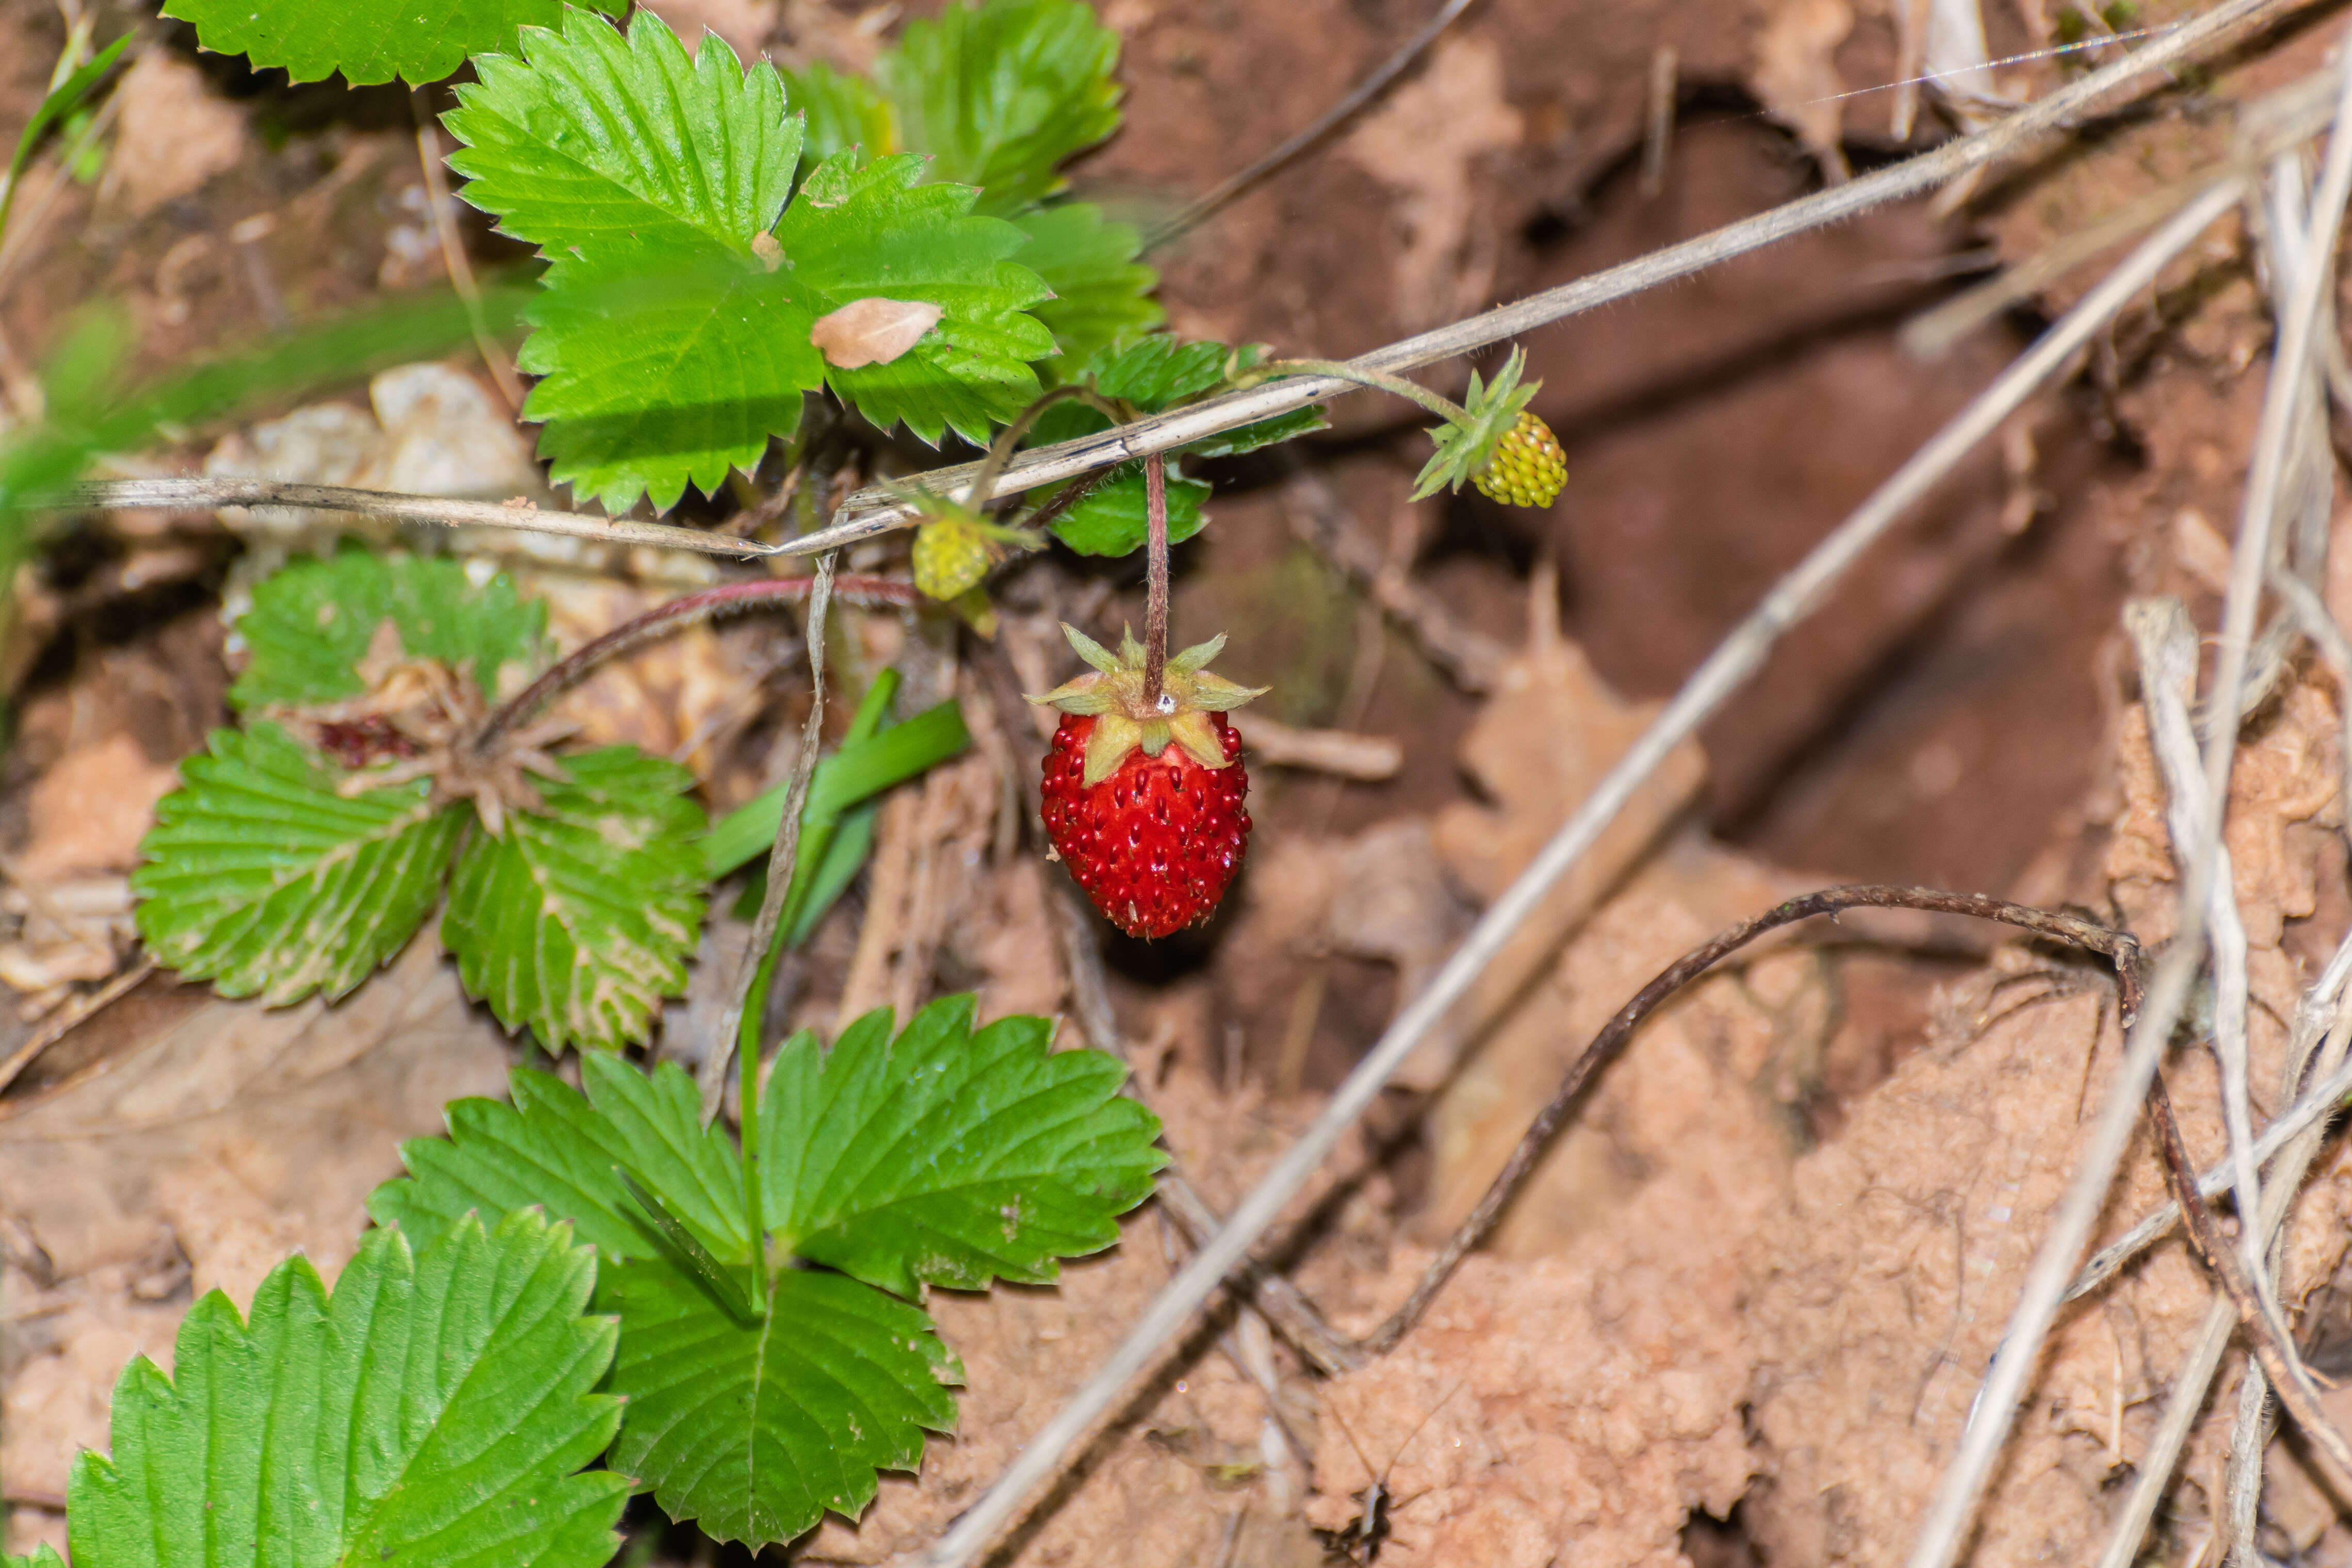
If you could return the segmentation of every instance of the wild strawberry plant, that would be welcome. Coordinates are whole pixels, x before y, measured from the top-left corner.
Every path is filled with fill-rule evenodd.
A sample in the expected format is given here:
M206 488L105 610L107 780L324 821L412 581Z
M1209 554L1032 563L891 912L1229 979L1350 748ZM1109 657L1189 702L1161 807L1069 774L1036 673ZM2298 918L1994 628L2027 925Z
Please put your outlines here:
M542 605L523 599L503 575L477 583L458 563L352 552L290 567L263 581L237 627L250 658L228 694L245 725L215 731L161 805L132 880L141 932L152 953L185 976L275 1005L349 992L405 945L435 910L464 984L510 1029L528 1026L549 1052L641 1043L660 1001L683 992L709 884L749 858L729 851L752 833L772 837L782 799L772 795L743 808L709 837L686 769L624 745L558 753L528 713L501 725L549 658ZM843 750L824 762L805 822L829 828L859 803L964 748L970 738L951 703L891 731L881 724L895 682L877 686ZM855 871L818 847L795 880L795 934L803 937Z

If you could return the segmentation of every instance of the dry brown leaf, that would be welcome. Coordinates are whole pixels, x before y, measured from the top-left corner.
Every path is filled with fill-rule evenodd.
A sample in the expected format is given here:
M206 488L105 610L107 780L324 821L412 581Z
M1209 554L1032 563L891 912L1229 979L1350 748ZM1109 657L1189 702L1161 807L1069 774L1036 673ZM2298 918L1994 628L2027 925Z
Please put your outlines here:
M1601 681L1580 649L1559 634L1555 586L1549 572L1538 572L1531 587L1528 645L1504 665L1497 686L1461 748L1462 763L1495 805L1457 803L1440 812L1433 827L1436 851L1447 873L1477 900L1491 901L1505 889L1654 718L1660 705L1622 700ZM1555 887L1488 966L1467 997L1407 1066L1417 1081L1436 1082L1466 1042L1487 1027L1555 954L1563 940L1649 847L1662 829L1696 798L1706 774L1704 757L1696 742L1686 741L1671 752L1586 855Z
M944 308L932 303L873 297L854 300L818 319L811 327L810 341L835 368L852 369L891 363L911 350L941 319Z
M1340 142L1339 152L1374 179L1400 193L1396 219L1404 236L1392 265L1392 286L1400 327L1410 330L1452 319L1481 304L1493 285L1500 247L1484 226L1474 226L1476 191L1472 174L1482 160L1521 144L1525 118L1509 102L1500 49L1491 38L1456 33L1440 40L1426 68L1393 91Z
M119 731L69 752L31 785L26 796L27 840L13 868L17 880L46 884L79 872L127 870L136 864L139 841L152 825L154 804L177 784L174 766L152 763L131 734Z
M215 94L202 70L162 47L142 52L114 89L121 108L118 134L107 164L107 177L134 216L142 216L168 203L195 192L214 177L235 167L249 154L245 116L238 109Z
M11 1330L0 1443L0 1467L14 1486L60 1491L75 1447L105 1444L107 1399L122 1363L136 1351L168 1358L171 1335L191 1298L185 1285L155 1300L156 1255L185 1256L195 1291L219 1285L243 1306L263 1273L298 1247L331 1279L364 1230L366 1193L399 1171L398 1142L441 1132L446 1101L469 1094L501 1094L510 1057L498 1026L467 1002L429 932L345 1004L266 1010L255 1003L206 999L173 1026L110 1061L109 1069L58 1089L0 1123L0 1216L44 1257L48 1289L69 1307Z
M1841 147L1844 82L1834 63L1835 51L1853 29L1854 13L1848 0L1782 0L1759 36L1748 79L1751 88L1771 114L1791 127L1832 179L1844 177L1848 169Z

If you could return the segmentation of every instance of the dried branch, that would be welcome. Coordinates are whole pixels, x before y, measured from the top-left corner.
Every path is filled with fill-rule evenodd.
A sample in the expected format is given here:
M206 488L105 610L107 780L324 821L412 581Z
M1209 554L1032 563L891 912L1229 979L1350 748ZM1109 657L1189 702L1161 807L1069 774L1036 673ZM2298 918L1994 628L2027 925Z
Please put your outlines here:
M2178 850L2185 859L2179 933L2150 984L2147 1010L2134 1033L2077 1167L2037 1253L1968 1423L1908 1560L1909 1568L1948 1568L1965 1539L1979 1496L2005 1440L2077 1259L2104 1205L2164 1046L2180 1016L2203 951L2205 922L2237 734L2236 723L2215 723L2206 749L2206 819ZM2207 710L2225 715L2238 712L2289 437L2318 317L2322 281L2333 277L2332 267L2309 267L2282 329L2266 390L2223 615L2223 641ZM2352 49L2344 49L2336 114L2313 220L2310 255L2331 258L2347 195L2352 195L2352 133L2345 110L2352 101Z
M806 636L813 700L767 868L762 902L747 942L730 1002L719 1019L718 1032L698 1072L705 1123L714 1118L724 1097L725 1076L755 995L764 1004L761 977L779 928L782 908L796 868L803 814L821 745L825 697L825 623L835 582L835 557L829 554L820 559L809 601ZM747 1140L752 1124L749 1088L757 1052L748 1052L745 1059L746 1100L742 1102ZM755 1016L751 1021L755 1031L761 1020Z
M2185 1215L2190 1241L2230 1298L2249 1337L2252 1352L2283 1405L2323 1462L2339 1495L2352 1496L2352 1446L2320 1409L2318 1394L2293 1343L2264 1307L2237 1253L2198 1191L2161 1073L2152 1080L2149 1100L2167 1180Z
M1716 964L1763 934L1800 921L1856 908L1904 908L1993 920L2109 957L2116 971L2120 1005L2127 1027L2139 1006L2138 942L2130 935L2079 918L1987 897L1916 888L1862 885L1829 889L1791 900L1710 940L1665 968L1612 1016L1570 1066L1555 1094L1538 1115L1483 1196L1433 1258L1407 1300L1377 1329L1359 1342L1359 1349L1374 1355L1387 1353L1416 1324L1466 1254L1480 1244L1533 1173L1542 1153L1593 1077L1619 1053L1645 1017Z
M1510 651L1504 643L1464 624L1436 595L1394 567L1382 549L1366 535L1339 495L1322 475L1302 467L1284 485L1285 509L1296 535L1358 583L1374 603L1413 637L1426 657L1465 691L1480 695L1494 690Z
M1236 1270L1242 1293L1297 1352L1325 1376L1336 1376L1361 1366L1366 1359L1346 1337L1339 1333L1290 1280L1249 1260ZM1056 900L1076 1012L1090 1044L1126 1061L1130 1059L1109 997L1093 916L1066 885ZM1224 1223L1190 1182L1172 1156L1157 1179L1155 1194L1164 1212L1196 1250Z
M1201 223L1310 149L1381 94L1412 66L1437 38L1466 10L1473 0L1448 0L1438 13L1379 67L1307 126L1184 208L1145 239L1145 251L1159 248Z
M1036 1486L1056 1469L1071 1446L1239 1262L1425 1035L1444 1017L1562 875L1583 855L1653 771L1756 670L1784 632L1804 616L1860 554L2048 379L2171 259L2237 203L2238 183L2219 184L2158 232L1986 388L1783 579L1710 657L1482 919L1423 993L1403 1009L1315 1121L1234 1212L1225 1226L1172 1279L1097 1373L1029 1443L994 1484L925 1555L932 1566L970 1564Z
M730 584L681 595L598 637L557 663L489 716L472 743L478 752L488 752L503 734L534 716L542 707L586 678L597 666L659 637L726 615L776 607L809 597L818 578L804 576ZM911 582L875 576L845 576L834 581L833 596L861 605L916 605L922 602Z
M2258 1158L2283 1150L2265 1186L2260 1221L2265 1237L2276 1237L2324 1136L2324 1120L2352 1087L2352 1064L2345 1060L2352 1042L2352 1021L2342 1016L2345 985L2352 974L2352 933L2347 936L2297 1006L2282 1077L2282 1100L2293 1095L2309 1069L2321 1078L2257 1142ZM2131 1490L2119 1511L2095 1568L2129 1568L2139 1560L2141 1544L2168 1489L2189 1435L2200 1419L2237 1317L2228 1298L2217 1292L2187 1356L2173 1375L2164 1411L2138 1464ZM2149 1240L2168 1230L2179 1207L2173 1203L2100 1257L2111 1261L2104 1273L2095 1258L2068 1299L2105 1279ZM2199 1179L2198 1191L2209 1197L2229 1185L2226 1163Z
M1395 776L1402 764L1402 744L1393 737L1332 729L1294 728L1244 708L1228 717L1251 753L1252 763L1317 772L1334 777L1361 782L1380 782Z

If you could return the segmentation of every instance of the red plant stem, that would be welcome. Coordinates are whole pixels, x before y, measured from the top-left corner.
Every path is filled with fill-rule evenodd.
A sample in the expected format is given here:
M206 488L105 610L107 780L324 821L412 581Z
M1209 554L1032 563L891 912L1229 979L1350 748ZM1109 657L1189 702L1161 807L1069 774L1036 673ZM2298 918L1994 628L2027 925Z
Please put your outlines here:
M490 716L474 741L477 753L488 751L502 737L562 692L575 685L601 663L655 638L723 615L774 607L806 598L815 580L812 575L730 584L680 596L597 637L557 663ZM864 605L914 605L922 602L911 582L875 576L846 576L835 579L835 596Z
M1169 545L1164 457L1156 453L1145 458L1147 489L1147 598L1145 640L1146 653L1144 699L1147 705L1157 705L1162 697L1169 637Z

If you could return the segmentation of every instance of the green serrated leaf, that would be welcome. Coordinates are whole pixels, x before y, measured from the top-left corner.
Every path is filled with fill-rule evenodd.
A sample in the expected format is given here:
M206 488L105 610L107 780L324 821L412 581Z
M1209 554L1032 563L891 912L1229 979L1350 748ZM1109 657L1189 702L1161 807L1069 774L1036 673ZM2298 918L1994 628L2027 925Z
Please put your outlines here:
M789 1268L777 1277L766 1317L748 1326L731 1317L684 1270L666 1258L630 1260L608 1271L598 1300L625 1324L610 1386L629 1403L611 1462L649 1486L659 1507L675 1521L693 1520L713 1538L758 1546L790 1540L815 1525L827 1509L852 1519L874 1498L879 1468L912 1471L920 1465L925 1430L952 1431L956 1405L948 1386L963 1375L924 1311L835 1274Z
M869 156L882 156L900 152L890 107L866 78L839 73L824 61L815 61L803 71L784 73L787 104L806 118L800 158L803 171L838 153L860 147Z
M837 156L816 167L785 206L803 142L799 119L785 118L782 82L764 62L746 70L711 37L692 61L658 17L640 12L625 34L591 15L568 16L562 34L526 33L526 60L488 58L446 122L467 147L450 161L468 179L466 198L499 216L502 229L541 247L552 264L519 364L540 377L525 413L547 426L541 444L555 479L619 511L648 493L659 509L674 505L689 482L708 492L797 426L804 394L828 384L883 427L900 421L929 442L950 427L978 442L1035 395L1031 362L1053 353L1051 334L1024 310L1046 296L1034 274L1007 259L1023 241L1010 226L969 216L974 193L950 184L919 187L920 159ZM845 371L829 366L809 338L816 320L854 300L877 297L939 304L944 316L916 347L888 363Z
M65 1562L48 1543L38 1544L29 1556L0 1553L0 1568L67 1568Z
M1042 277L1055 297L1038 306L1034 312L1054 334L1059 353L1052 367L1056 379L1069 379L1078 368L1112 343L1159 328L1166 313L1150 295L1159 284L1159 273L1137 261L1142 242L1133 226L1108 221L1097 206L1072 202L1021 214L1011 219L1030 239L1017 258Z
M216 731L208 738L209 752L182 763L183 785L158 804L157 824L141 843L143 863L131 876L140 933L158 960L190 979L210 979L224 996L260 995L271 1006L291 1003L315 991L340 997L400 951L433 908L467 815L463 808L433 809L429 780L345 797L335 791L340 775L276 725L263 721L244 731Z
M1126 1068L1101 1051L1048 1052L1052 1021L1016 1016L973 1032L974 1000L969 994L943 998L922 1010L894 1039L887 1008L870 1013L845 1030L828 1052L805 1030L780 1048L760 1106L763 1214L794 1252L909 1299L927 1284L983 1289L992 1278L1040 1283L1057 1278L1056 1258L1093 1253L1117 1241L1116 1217L1143 1200L1166 1156L1153 1145L1160 1124L1145 1108L1118 1094Z
M983 211L1003 216L1052 195L1066 184L1056 171L1062 161L1108 135L1118 124L1118 34L1099 23L1092 7L1076 0L990 0L985 5L950 5L933 20L909 22L897 47L876 60L874 79L895 110L901 145L935 159L934 176L983 188Z
M411 1175L383 1184L369 1198L370 1215L427 1246L474 1210L493 1217L537 1204L569 1222L608 1262L660 1256L656 1232L639 1213L613 1167L624 1164L649 1186L713 1255L731 1265L747 1265L751 1258L740 1157L721 1129L703 1126L694 1080L672 1061L646 1075L616 1056L596 1052L580 1060L584 1094L550 1075L519 1068L510 1074L512 1104L479 1098L456 1100L446 1107L449 1138L409 1140L400 1151Z
M528 1025L551 1055L572 1046L614 1049L644 1040L650 1016L663 998L684 993L686 957L696 946L704 908L699 844L704 814L688 795L696 781L688 770L625 745L564 757L568 779L536 781L545 809L508 812L502 835L475 834L458 859L441 938L458 963L461 980L509 1028Z
M397 1230L370 1233L330 1296L308 1261L297 1256L272 1271L256 1294L248 1323L218 1290L199 1300L181 1324L171 1378L142 1357L126 1367L113 1395L111 1458L86 1450L76 1460L68 1492L70 1545L76 1568L400 1563L413 1568L501 1568L519 1563L598 1568L612 1558L630 1481L612 1470L582 1471L614 1438L622 1402L593 1391L613 1361L616 1331L610 1320L583 1316L596 1279L593 1253L534 1213L508 1215L488 1231L472 1220L416 1252Z
M362 694L366 686L354 668L384 620L392 621L408 658L428 658L471 672L489 695L519 689L545 658L545 605L520 599L513 581L502 573L477 585L460 563L442 558L392 557L353 549L329 559L297 563L264 580L255 590L253 607L236 623L251 659L227 695L231 705L243 711L335 701Z
M347 0L323 6L297 0L166 0L163 15L194 24L202 47L219 53L246 55L255 68L284 67L294 83L319 80L340 72L352 86L379 84L397 77L414 85L437 80L456 71L470 57L514 47L520 27L554 26L567 8L562 0ZM584 0L603 10L620 11L621 0Z
M1129 463L1111 469L1108 479L1049 524L1050 531L1078 554L1121 557L1143 547L1148 536L1148 484L1140 463ZM1213 491L1211 485L1170 472L1165 486L1170 542L1181 542L1198 532L1203 521L1202 509Z

